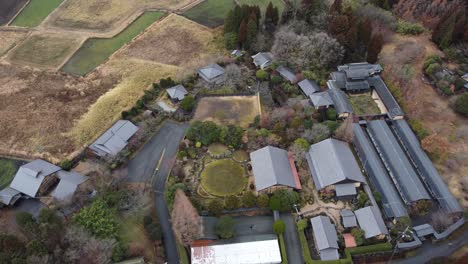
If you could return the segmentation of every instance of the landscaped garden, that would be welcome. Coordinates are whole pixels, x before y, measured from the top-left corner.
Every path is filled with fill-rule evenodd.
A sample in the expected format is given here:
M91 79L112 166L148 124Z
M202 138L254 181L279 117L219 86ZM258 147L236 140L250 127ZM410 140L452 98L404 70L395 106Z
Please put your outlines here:
M33 27L37 26L56 8L64 1L62 0L49 0L45 1L41 0L30 0L26 7L22 10L20 14L15 18L11 24L14 26L27 27Z
M220 197L224 197L230 195L236 195L240 193L245 188L247 181L245 174L244 169L241 164L231 159L222 159L220 160L216 160L206 164L204 169L201 174L201 187L208 193L212 195Z
M135 37L153 23L161 18L166 13L158 11L146 12L137 19L124 30L114 37L107 39L98 38L88 39L82 46L70 59L64 66L62 70L68 73L79 75L84 75L91 71L102 63L107 60L109 56Z
M206 0L185 12L183 15L192 20L209 27L216 27L221 25L224 23L224 19L227 13L236 3L232 0Z
M371 115L380 114L381 112L379 108L371 96L364 94L362 95L355 95L349 96L349 100L353 109L354 113L357 115Z

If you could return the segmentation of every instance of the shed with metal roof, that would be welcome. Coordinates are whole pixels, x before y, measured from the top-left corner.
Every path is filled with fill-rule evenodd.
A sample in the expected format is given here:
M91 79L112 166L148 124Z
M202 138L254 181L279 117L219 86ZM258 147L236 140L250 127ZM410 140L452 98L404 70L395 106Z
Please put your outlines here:
M36 197L37 194L41 186L48 176L50 176L54 174L62 168L43 160L38 159L21 166L17 172L13 180L10 185L10 187L18 191L31 197Z
M127 120L118 120L114 125L105 132L92 144L89 147L95 154L101 157L109 156L113 156L117 155L120 151L126 147L130 138L138 131L138 127L137 127L131 122Z
M331 223L329 218L325 216L317 216L310 219L312 226L314 237L315 245L320 255L321 260L334 260L339 259L339 255L338 251L339 247L337 243L338 239L336 231L335 226Z
M211 64L206 66L199 69L198 68L198 73L203 79L209 83L216 84L222 83L224 81L225 73L224 69L220 66L217 64Z
M378 236L386 235L388 234L388 230L386 227L382 217L378 208L374 206L369 206L357 210L354 212L358 221L360 227L365 233L365 239L370 238Z

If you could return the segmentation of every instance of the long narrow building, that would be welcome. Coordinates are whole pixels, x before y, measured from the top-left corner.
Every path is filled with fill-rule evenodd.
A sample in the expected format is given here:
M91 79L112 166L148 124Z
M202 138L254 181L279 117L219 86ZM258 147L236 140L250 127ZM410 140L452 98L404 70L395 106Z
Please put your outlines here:
M372 186L380 193L383 211L386 218L397 218L405 216L409 216L405 206L402 201L387 172L379 157L363 128L358 124L354 124L353 130L354 134L353 142L356 150L361 162L369 177Z
M376 120L368 122L368 131L372 141L376 147L377 151L381 156L384 163L389 172L391 177L400 193L405 203L410 204L410 203L425 199L432 199L429 195L407 157L385 120Z
M395 120L393 122L395 130L405 149L408 153L426 185L428 189L444 211L448 213L462 212L463 210L453 195L452 195L447 186L443 181L440 175L427 155L421 147L419 141L405 120Z

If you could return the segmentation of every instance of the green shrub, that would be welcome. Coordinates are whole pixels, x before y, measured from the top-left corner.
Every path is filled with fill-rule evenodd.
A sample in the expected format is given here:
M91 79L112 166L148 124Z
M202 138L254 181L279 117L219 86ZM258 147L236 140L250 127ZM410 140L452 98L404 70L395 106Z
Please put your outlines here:
M234 226L235 228L235 222L233 218L228 216L222 216L216 224L215 231L218 236L223 239L228 239L234 237L235 233Z
M229 49L233 49L237 48L238 42L238 37L237 33L233 32L229 32L229 33L224 34L224 43L226 48Z
M297 222L297 227L299 231L302 231L306 229L308 225L308 219L302 219Z
M185 98L181 101L180 106L184 111L191 112L195 104L195 98L191 95L187 95L189 96L183 97Z
M267 207L268 207L269 203L269 197L265 194L261 194L257 196L256 201L257 206L262 208Z
M327 119L330 120L335 121L337 118L337 113L335 109L333 108L328 108L326 112Z
M304 150L308 150L310 145L308 141L306 139L302 138L299 138L294 141L294 144L298 146L302 149Z
M353 228L351 231L351 233L354 238L356 242L357 246L361 246L364 242L364 231L362 229L358 228Z
M71 169L73 164L71 160L68 159L64 159L66 160L61 161L59 165L62 169L66 170L70 170Z
M172 211L174 201L175 197L175 193L177 189L181 189L184 191L188 190L187 189L187 187L185 184L181 183L177 183L173 185L168 187L164 193L165 200L167 204L169 211Z
M245 192L242 198L242 202L243 206L248 208L253 207L256 205L256 197L254 193L250 191L246 192Z
M274 222L273 226L273 230L276 234L280 234L284 233L284 232L286 228L286 227L285 223L281 220L278 220Z
M424 32L426 30L425 29L421 24L417 23L413 23L400 19L398 22L396 31L401 34L406 35L418 35Z
M441 70L441 65L438 63L433 63L431 64L427 67L425 71L426 73L427 74L432 77L433 75Z
M117 233L117 223L115 219L116 215L116 210L108 205L104 200L100 198L94 201L91 205L80 210L73 218L76 223L82 226L95 236L105 238L116 237Z
M314 263L314 261L311 256L310 253L309 247L308 246L308 242L306 238L303 230L299 231L298 229L298 233L301 244L303 257L306 263Z
M256 78L262 81L267 80L268 76L268 72L264 70L260 69L261 70L257 70L256 73Z
M286 250L283 234L279 234L278 237L279 242L280 246L281 255L282 259L282 264L287 264L288 262Z
M326 120L328 121L324 121L323 124L327 126L329 129L331 133L333 133L337 130L340 125L341 124L336 121Z
M468 93L464 93L458 97L457 98L454 105L454 110L463 115L468 116Z
M420 140L421 140L428 136L429 134L429 133L424 127L422 123L418 120L414 119L410 119L409 122L409 124L416 134Z
M270 198L269 205L270 209L274 210L283 211L288 211L292 209L294 204L296 204L299 200L299 196L296 192L284 189L274 190L272 197Z
M115 245L112 251L112 261L114 262L118 262L124 260L126 256L127 252L127 248L122 242L118 242L117 245Z
M208 205L208 210L211 214L216 216L220 215L223 210L223 205L220 201L216 200L212 200Z
M271 77L271 83L275 85L282 83L283 79L279 76L277 75L275 75Z
M434 63L438 63L440 64L442 63L442 59L438 55L434 54L435 55L431 55L427 57L423 65L423 68L426 69L428 68L428 66Z
M230 210L234 210L239 208L240 206L240 202L239 198L233 195L231 195L226 198L224 202L225 206L225 209Z

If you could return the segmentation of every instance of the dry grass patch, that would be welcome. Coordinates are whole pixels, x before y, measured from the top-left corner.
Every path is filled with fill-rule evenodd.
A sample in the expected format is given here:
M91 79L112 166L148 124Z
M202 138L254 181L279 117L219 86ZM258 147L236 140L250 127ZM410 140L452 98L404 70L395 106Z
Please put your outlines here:
M158 23L152 25L142 37L130 44L124 53L125 55L145 60L148 60L160 63L181 66L186 65L188 62L199 59L205 56L209 53L214 53L219 50L214 42L215 31L200 25L181 16L175 15L170 15Z
M15 63L18 63L37 66L39 67L43 66L48 67L57 67L61 65L67 57L78 48L81 42L78 37L72 35L54 34L39 34L31 36L27 39L9 54L9 60Z
M1 56L7 52L21 41L27 36L27 32L21 31L2 31L4 30L0 31L0 39L3 41L0 41L0 56Z
M217 123L226 125L229 124L240 125L238 126L246 127L253 122L256 116L260 115L260 108L259 108L257 96L225 96L223 97L207 97L200 99L194 116L194 120L207 121L213 121Z
M47 24L52 26L73 29L80 29L96 31L109 31L117 27L137 13L149 8L154 8L175 10L195 1L193 0L136 0L132 1L124 0L67 0L50 18Z

